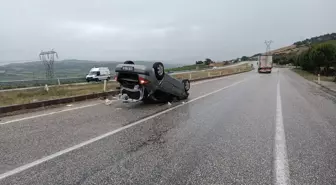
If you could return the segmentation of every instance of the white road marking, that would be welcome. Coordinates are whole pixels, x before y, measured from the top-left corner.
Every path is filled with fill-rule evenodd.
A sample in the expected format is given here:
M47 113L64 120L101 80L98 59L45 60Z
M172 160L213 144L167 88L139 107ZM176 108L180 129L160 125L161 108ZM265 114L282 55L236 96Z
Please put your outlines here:
M91 104L78 107L71 108L58 111L46 113L32 116L16 119L3 122L0 122L0 125L8 124L10 123L26 120L32 119L45 116L51 115L64 112L80 109L94 106L101 104L102 103L94 103L96 104Z
M282 107L280 89L280 80L278 80L277 87L277 97L276 118L276 125L275 136L274 157L274 164L275 180L275 184L278 185L288 185L290 184L289 173L289 169L287 156L287 152L285 134L283 122Z
M57 157L75 150L95 142L117 133L126 129L137 125L151 119L171 111L178 108L195 101L206 97L219 92L226 89L239 84L246 80L242 80L232 84L219 89L190 100L184 103L185 104L180 104L160 112L153 115L134 122L130 124L125 126L96 137L66 149L55 153L37 160L19 167L1 174L0 175L0 180L4 179L8 177L16 174L45 162Z

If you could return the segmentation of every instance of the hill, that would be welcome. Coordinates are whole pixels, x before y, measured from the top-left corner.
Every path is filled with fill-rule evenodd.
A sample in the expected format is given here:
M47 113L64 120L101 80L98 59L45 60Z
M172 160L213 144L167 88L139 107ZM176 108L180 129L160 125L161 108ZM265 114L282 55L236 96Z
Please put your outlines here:
M300 41L298 41L291 45L273 50L271 52L272 56L273 54L273 59L274 63L282 64L286 64L293 63L297 56L306 51L311 47L322 43L327 44L332 44L336 46L336 33L332 33L330 34L326 34L314 37ZM261 54L265 54L263 53L259 53L252 56L250 56L250 58L258 56Z
M311 39L306 39L302 41L295 42L294 45L299 46L312 44L316 44L324 42L331 40L336 40L336 33L330 33L332 34L327 34L314 37L310 38Z
M294 63L295 59L302 53L308 50L310 48L308 47L313 47L319 44L331 44L335 46L336 46L336 33L331 33L333 34L327 34L316 37L312 37L311 39L307 39L303 41L299 41L292 45L274 50L270 52L273 54L273 59L275 63L283 64Z
M336 45L336 33L330 33L332 34L327 34L319 36L314 37L300 41L298 41L291 45L273 50L271 51L272 55L276 55L274 56L281 55L287 55L287 54L291 55L295 54L299 54L304 51L307 50L310 45L314 45L322 43L330 43ZM259 53L252 56L250 57L254 57L259 55L263 53Z
M323 42L325 44L331 44L335 46L336 46L336 38L335 40L331 40ZM312 45L315 45L320 44L318 43L314 44Z
M106 61L95 61L83 60L69 59L67 60L55 61L54 68L56 78L65 78L80 77L84 77L89 71L93 67L108 67L113 75L116 65L124 62ZM14 63L0 66L0 77L1 81L20 80L45 79L45 70L44 66L41 61L36 61L34 62L18 63ZM136 64L147 65L151 65L155 62L143 61L135 61ZM165 64L166 69L180 66L181 65L175 64Z

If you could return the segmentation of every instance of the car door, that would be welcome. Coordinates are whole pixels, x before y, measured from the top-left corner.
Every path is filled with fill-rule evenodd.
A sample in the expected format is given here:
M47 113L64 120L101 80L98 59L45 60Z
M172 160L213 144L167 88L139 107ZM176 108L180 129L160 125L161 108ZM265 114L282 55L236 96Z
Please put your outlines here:
M96 75L98 80L101 80L101 72L99 71L97 71Z
M170 83L172 84L174 92L175 93L178 95L180 95L184 93L184 85L181 80L173 78L172 76L170 79Z
M178 96L180 96L182 92L181 89L184 88L184 87L180 81L174 78L167 74L165 74L165 76L163 80L165 84L164 85L166 89L167 87L167 92L169 92L171 94Z
M162 80L160 84L160 90L167 93L171 94L176 95L174 92L173 88L174 90L174 88L170 82L169 81L168 79L167 81L167 76L165 76Z

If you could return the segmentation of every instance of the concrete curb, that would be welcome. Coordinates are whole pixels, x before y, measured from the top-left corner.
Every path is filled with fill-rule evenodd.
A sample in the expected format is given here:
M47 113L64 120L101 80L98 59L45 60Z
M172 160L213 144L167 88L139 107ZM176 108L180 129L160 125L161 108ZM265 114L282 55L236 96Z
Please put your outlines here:
M91 99L117 95L120 91L119 90L115 90L115 91L104 92L92 94L76 96L64 98L49 100L42 101L24 104L12 105L8 106L0 107L0 115L17 111L27 110L31 109L42 108L50 106L55 105L70 103L87 100ZM210 79L223 77L224 76L229 76L242 73L252 71L250 70L243 71L245 70L231 74L226 74L218 76L213 76L209 77L190 80L192 82Z
M328 87L318 83L319 82L313 81L315 84L319 85L319 86L327 91L331 94L335 96L336 96L336 91L332 89L328 88Z
M12 105L8 106L0 107L0 115L3 114L16 111L45 107L53 105L63 104L76 102L78 101L82 101L97 98L110 96L108 95L115 95L119 94L119 91L117 89L116 91L112 91L99 93L84 95L70 97L57 99L49 100L42 101L24 104Z

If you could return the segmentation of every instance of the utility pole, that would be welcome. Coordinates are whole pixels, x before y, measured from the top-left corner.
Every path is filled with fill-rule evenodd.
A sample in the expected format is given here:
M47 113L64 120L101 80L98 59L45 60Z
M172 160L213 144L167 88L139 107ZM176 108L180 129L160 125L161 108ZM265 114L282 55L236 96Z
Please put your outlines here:
M41 51L41 53L39 55L40 59L43 63L45 67L46 73L46 78L50 80L51 79L53 79L54 75L54 63L55 55L58 59L58 53L56 52L52 49L51 51Z
M266 59L267 64L269 60L269 56L271 55L271 45L273 41L272 40L266 41L268 40L265 41L266 47L266 54L265 52L266 58Z
M266 47L266 53L264 54L268 55L271 54L271 44L274 42L272 40L266 41L268 40L265 41Z

